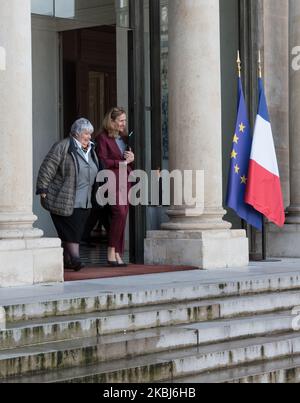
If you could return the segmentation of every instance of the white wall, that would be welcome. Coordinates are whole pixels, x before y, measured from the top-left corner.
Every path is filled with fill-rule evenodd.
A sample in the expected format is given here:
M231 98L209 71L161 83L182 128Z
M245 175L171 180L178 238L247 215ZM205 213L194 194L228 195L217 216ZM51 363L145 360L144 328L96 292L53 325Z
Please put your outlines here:
M221 49L221 66L222 88L222 120L223 142L223 189L224 205L228 213L224 219L232 223L234 228L241 228L241 221L233 211L227 208L225 201L226 197L230 162L230 154L232 147L232 138L234 133L236 121L237 89L237 70L236 66L237 52L239 45L239 27L238 0L228 0L224 1L220 0L220 11Z
M33 157L34 191L39 168L44 158L54 143L60 139L59 132L59 76L58 72L59 58L58 33L48 28L46 22L44 27L38 27L33 16L32 42L33 64ZM38 220L35 226L45 231L45 236L57 236L49 215L46 211L41 208L38 197L34 196L34 202L33 206L34 214L38 215Z
M53 144L60 140L59 92L60 82L59 65L60 67L59 52L59 32L71 29L78 29L92 26L111 25L116 23L116 17L114 0L91 0L87 1L77 0L76 4L77 12L76 19L65 19L51 18L43 16L32 15L32 54L33 82L33 170L34 192L35 194L35 188L36 180L41 163ZM38 220L35 226L43 230L48 237L57 236L49 214L41 208L39 198L34 195L33 212L38 216ZM122 61L123 75L126 76L127 60Z

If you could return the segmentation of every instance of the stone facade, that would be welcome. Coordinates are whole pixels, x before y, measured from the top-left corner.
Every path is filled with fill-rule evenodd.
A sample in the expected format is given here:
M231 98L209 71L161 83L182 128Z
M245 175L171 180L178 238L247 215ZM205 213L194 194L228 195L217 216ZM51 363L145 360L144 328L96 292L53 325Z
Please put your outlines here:
M222 149L222 120L220 46L220 13L219 0L171 0L169 4L169 144L170 170L204 170L205 186L203 206L172 208L168 210L169 222L162 225L161 231L148 232L145 242L145 263L191 264L206 269L246 266L249 262L248 242L245 231L231 229L231 223L224 221L222 159L227 158ZM0 7L0 120L2 136L0 175L1 181L0 204L0 287L63 281L62 252L59 239L44 239L42 231L32 227L36 219L32 211L33 178L32 153L32 68L31 47L32 33L30 0L1 0ZM274 256L299 257L300 217L299 163L300 141L299 131L300 117L298 112L300 73L291 68L291 49L300 45L300 31L299 26L300 4L298 0L259 0L262 28L253 26L261 35L259 42L263 48L265 82L281 175L288 222L283 230L269 226L269 254Z
M204 1L174 0L169 3L169 137L170 171L181 170L204 171L204 206L171 208L168 213L171 222L162 225L162 232L149 232L145 244L146 263L189 264L205 269L247 266L249 259L248 243L245 232L231 230L231 224L223 220L225 213L222 204L222 136L221 113L220 36L219 15L219 0Z
M290 0L289 2L277 1L275 9L272 13L272 24L269 20L269 30L281 30L281 46L273 45L274 52L276 47L281 56L280 60L284 61L281 66L273 61L270 70L278 76L274 77L272 86L274 97L277 107L273 114L275 132L277 136L277 148L281 165L281 170L284 180L284 185L289 184L289 188L284 187L287 204L287 218L285 228L279 229L273 225L269 225L269 255L277 257L300 257L300 252L299 248L300 240L300 164L299 156L300 150L300 127L299 104L300 72L293 67L293 49L300 45L300 30L299 26L300 12L300 3L296 0ZM286 136L286 131L284 126L289 126L289 136ZM286 113L282 114L283 108L288 111L288 119L286 119ZM281 153L283 144L285 144L285 152ZM287 81L289 86L280 87ZM277 88L276 95L274 90L277 83ZM285 171L287 166L289 166L289 172ZM277 24L273 23L275 17ZM286 148L289 141L289 149ZM273 36L277 37L275 31ZM288 72L288 82L287 77L286 72ZM286 197L290 194L290 198Z
M25 0L21 2L17 0L3 0L0 4L0 14L1 18L0 31L1 45L6 55L6 61L1 63L4 68L0 73L0 90L1 94L0 107L0 122L2 137L1 158L0 227L0 287L63 281L63 259L60 239L43 239L43 232L32 227L37 218L32 214L32 189L33 185L32 162L32 74L31 51L31 7L30 0Z

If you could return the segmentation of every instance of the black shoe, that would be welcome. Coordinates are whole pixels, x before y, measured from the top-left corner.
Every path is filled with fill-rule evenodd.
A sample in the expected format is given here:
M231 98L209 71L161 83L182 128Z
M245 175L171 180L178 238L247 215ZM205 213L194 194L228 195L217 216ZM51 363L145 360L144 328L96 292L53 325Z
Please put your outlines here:
M110 267L119 267L119 265L117 261L110 261L108 260L107 262Z
M118 263L118 267L124 268L128 267L128 265L124 263Z
M67 262L65 262L64 267L65 269L74 270L72 271L78 272L82 270L86 266L79 260L81 259L74 259L74 258Z

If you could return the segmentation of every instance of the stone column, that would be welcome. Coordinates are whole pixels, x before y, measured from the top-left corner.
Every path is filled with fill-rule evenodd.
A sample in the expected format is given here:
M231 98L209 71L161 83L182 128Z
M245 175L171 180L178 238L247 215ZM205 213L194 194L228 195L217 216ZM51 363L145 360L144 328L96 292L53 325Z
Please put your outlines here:
M248 242L244 231L230 231L231 225L223 220L225 212L222 206L222 146L221 101L220 33L219 20L219 0L171 0L169 4L169 106L170 170L180 170L204 171L204 206L185 207L172 207L169 211L170 222L163 225L161 231L148 233L148 237L145 243L145 259L147 263L187 264L207 269L243 266L248 265Z
M264 60L265 82L266 93L272 126L273 136L275 142L281 180L282 189L284 197L284 204L287 208L290 202L290 190L289 141L289 57L288 53L289 33L289 5L287 0L264 0Z
M230 224L221 220L226 213L222 207L222 153L221 92L219 21L214 20L219 17L219 10L218 1L210 1L208 6L204 1L178 0L169 3L169 134L170 171L177 170L205 170L204 214L199 214L195 217L195 212L185 208L169 211L171 222L163 226L164 229L178 229L176 230L230 228ZM207 22L211 19L211 27L207 27Z
M300 161L299 157L300 153L300 117L299 113L300 97L300 72L299 55L299 49L297 55L293 55L293 49L300 46L300 4L299 0L291 0L287 2L282 1L283 4L277 14L278 22L270 21L270 25L276 34L277 39L276 50L277 58L280 57L279 62L275 64L282 70L283 61L282 54L278 54L278 49L285 51L286 61L289 67L289 139L290 145L289 149L290 165L290 204L287 210L287 215L286 224L282 230L272 225L269 226L269 241L268 243L269 255L277 257L286 257L291 258L296 257L300 258L300 251L299 247L300 241ZM279 45L278 41L282 41L284 37L282 34L278 35L278 28L280 25L281 29L286 26L286 31L289 36L289 45L288 40L283 44ZM285 15L290 27L281 24ZM275 82L278 94L283 92L278 91L278 82ZM282 73L277 79L282 83ZM272 3L272 14L274 17L274 8ZM288 53L290 53L290 59L288 59Z
M300 224L300 160L299 156L300 154L300 117L299 113L300 97L300 76L299 65L297 70L294 69L293 63L291 60L290 73L290 191L291 195L290 206L288 209L287 223L294 224ZM297 0L290 0L290 44L291 58L292 56L292 49L300 46L300 2Z
M55 239L51 240L42 238L43 232L32 227L36 219L32 212L32 92L31 45L31 0L0 0L0 48L5 49L1 53L5 55L5 60L0 71L0 125L1 129L0 174L1 185L0 200L0 287L56 281L62 281L63 277L62 264L62 253L59 240Z

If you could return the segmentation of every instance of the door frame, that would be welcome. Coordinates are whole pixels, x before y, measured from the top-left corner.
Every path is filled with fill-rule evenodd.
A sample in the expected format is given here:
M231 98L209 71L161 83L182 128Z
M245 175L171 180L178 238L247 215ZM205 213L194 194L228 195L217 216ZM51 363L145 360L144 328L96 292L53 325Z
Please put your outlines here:
M145 0L129 0L129 23L130 28L128 32L128 78L129 86L128 90L129 120L130 130L134 130L134 146L136 157L135 168L141 170L146 171L146 153L145 149L146 145L145 122L146 117L145 70ZM162 110L161 99L161 59L160 0L150 0L149 5L150 49L150 70L151 92L151 103L150 107L151 115L151 166L154 171L162 168L162 131L161 114ZM130 260L137 264L144 264L144 241L146 237L147 225L147 221L146 206L130 207Z
M145 134L145 62L144 23L144 0L129 0L129 20L130 28L128 32L128 81L129 85L128 92L129 122L130 128L135 132L134 141L134 149L136 157L135 164L135 169L146 170L145 147L146 143ZM130 206L130 221L129 225L130 231L130 261L137 264L144 264L144 240L146 236L146 207L140 205L135 207Z

